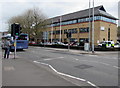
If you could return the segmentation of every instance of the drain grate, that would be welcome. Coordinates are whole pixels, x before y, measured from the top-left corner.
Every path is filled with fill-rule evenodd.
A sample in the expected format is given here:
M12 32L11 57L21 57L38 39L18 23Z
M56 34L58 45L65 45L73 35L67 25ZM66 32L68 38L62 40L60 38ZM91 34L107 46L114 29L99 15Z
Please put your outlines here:
M86 69L94 67L89 65L83 64L82 65L74 66L77 68L82 69Z

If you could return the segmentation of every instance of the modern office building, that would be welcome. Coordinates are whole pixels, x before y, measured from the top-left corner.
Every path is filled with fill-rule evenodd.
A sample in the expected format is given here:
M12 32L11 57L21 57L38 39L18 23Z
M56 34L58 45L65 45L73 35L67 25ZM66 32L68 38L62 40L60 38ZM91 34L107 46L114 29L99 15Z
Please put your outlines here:
M72 33L72 36L70 40L71 42L77 40L75 41L82 42L88 41L89 35L89 9L84 9L86 10L83 10L76 12L63 15L55 17L49 19L49 24L47 29L48 35L48 36L47 40L50 41L54 41L58 40L59 41L66 42L68 41L66 36L66 32L69 31ZM113 40L115 43L117 39L117 27L116 20L118 20L118 19L106 12L106 11L102 5L101 6L95 7L94 10L94 42L95 46L98 42L100 42L104 40ZM92 15L93 11L91 7L90 9L90 40L92 40L92 22L93 18Z

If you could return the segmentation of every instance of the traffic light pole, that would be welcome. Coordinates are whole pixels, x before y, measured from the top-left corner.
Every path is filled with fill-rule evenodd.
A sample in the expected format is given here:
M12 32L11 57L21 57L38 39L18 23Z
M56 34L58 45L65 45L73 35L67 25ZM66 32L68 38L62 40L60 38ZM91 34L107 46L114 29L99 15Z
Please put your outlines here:
M16 57L15 58L16 55L16 37L15 35L14 44L14 60Z
M70 49L70 38L68 38L68 52Z

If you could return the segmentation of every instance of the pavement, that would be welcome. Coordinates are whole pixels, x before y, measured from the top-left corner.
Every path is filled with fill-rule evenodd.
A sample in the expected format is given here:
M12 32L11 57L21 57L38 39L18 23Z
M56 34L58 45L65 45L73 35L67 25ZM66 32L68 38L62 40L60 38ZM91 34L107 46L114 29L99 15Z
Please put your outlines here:
M2 86L76 86L76 85L66 80L55 74L54 74L51 72L41 67L36 65L29 61L24 59L25 58L21 58L17 56L16 59L13 59L13 55L11 53L10 58L11 59L2 59L2 74L3 72L2 78L3 76L2 81Z
M68 51L72 53L81 54L88 54L97 55L101 55L101 54L103 55L106 54L104 55L109 54L118 54L120 52L118 51L94 51L94 53L91 51L78 50L70 49L69 50L67 49L56 48L52 48L44 47L47 49L61 51Z

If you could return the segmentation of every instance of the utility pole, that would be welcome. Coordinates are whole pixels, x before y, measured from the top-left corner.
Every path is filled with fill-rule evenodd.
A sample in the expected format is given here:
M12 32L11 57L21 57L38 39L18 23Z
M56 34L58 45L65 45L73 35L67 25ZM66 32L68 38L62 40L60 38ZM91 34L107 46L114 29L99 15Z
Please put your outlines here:
M52 20L52 24L51 27L52 25L51 32L51 42L52 44L53 36L53 18Z
M60 37L59 41L61 42L61 25L62 17L60 15Z
M89 52L90 50L91 45L90 47L91 43L90 45L91 38L90 36L91 30L91 22L90 18L91 14L91 8L90 10L91 5L90 4L91 4L91 0L89 0L89 32L88 38L89 44Z
M93 1L93 16L92 29L92 53L94 53L94 0Z

